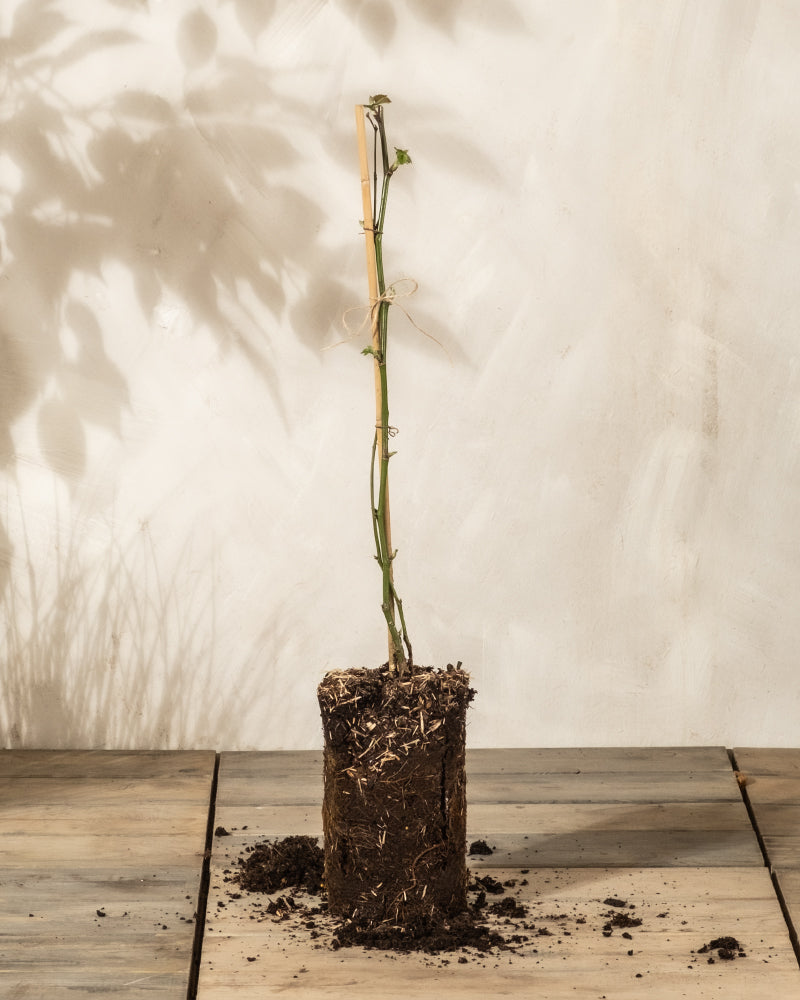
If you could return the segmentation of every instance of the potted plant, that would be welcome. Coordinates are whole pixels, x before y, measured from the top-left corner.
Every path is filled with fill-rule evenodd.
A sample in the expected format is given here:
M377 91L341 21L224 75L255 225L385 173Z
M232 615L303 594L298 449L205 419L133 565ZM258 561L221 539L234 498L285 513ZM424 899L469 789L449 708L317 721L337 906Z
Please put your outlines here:
M373 534L381 578L381 608L388 635L388 662L377 668L352 668L328 672L317 689L324 731L324 785L323 820L326 887L330 912L361 931L418 936L466 909L466 794L465 765L466 709L474 694L461 664L440 669L418 667L414 662L402 604L395 588L389 508L389 463L391 458L387 366L389 312L395 292L384 277L383 240L390 183L398 168L412 162L406 150L396 148L390 158L384 118L388 97L378 94L356 109L372 338L364 353L373 358L377 418L372 444L370 486ZM372 129L371 163L367 139L367 123Z

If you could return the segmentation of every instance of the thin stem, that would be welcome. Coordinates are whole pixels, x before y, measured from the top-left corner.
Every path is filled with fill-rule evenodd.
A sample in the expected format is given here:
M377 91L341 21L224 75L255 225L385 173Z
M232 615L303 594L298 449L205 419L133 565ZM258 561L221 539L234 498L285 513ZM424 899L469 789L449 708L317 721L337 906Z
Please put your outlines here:
M377 166L377 142L378 126L376 120L370 116L368 116L373 128L373 183L372 187L373 193L373 200L372 217L374 221L377 216L378 169Z
M375 369L376 405L376 426L372 448L370 472L370 499L376 555L382 574L382 610L387 625L389 645L389 670L402 676L411 670L411 648L400 600L394 586L392 565L395 554L391 542L388 467L392 454L389 449L390 430L386 360L388 341L388 315L390 303L387 299L383 260L383 233L387 207L389 183L397 164L390 165L384 124L382 103L371 104L366 116L373 129L372 171L373 175L372 191L368 193L369 175L366 159L363 110L357 108L357 120L362 163L362 191L365 216L370 212L372 219L365 218L365 232L368 243L367 255L373 328L372 352ZM379 198L377 172L379 143L383 174ZM401 635L396 625L399 618Z
M370 503L374 537L376 549L376 558L379 564L382 565L382 553L380 537L378 526L378 512L375 502L375 462L378 440L378 429L376 428L374 436L371 455L370 478Z

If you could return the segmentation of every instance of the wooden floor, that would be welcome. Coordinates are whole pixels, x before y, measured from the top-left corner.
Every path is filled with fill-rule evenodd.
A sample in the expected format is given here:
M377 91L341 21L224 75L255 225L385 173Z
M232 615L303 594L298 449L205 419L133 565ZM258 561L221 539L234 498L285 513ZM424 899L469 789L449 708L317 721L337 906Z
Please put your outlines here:
M1 751L0 756L0 997L16 1000L78 1000L101 997L186 1000L191 969L215 757L214 752L150 753Z
M630 749L476 750L468 754L469 839L485 838L496 850L490 857L470 857L472 873L517 882L513 890L537 930L518 951L458 960L321 948L294 924L268 918L259 897L234 892L230 878L246 848L268 837L320 832L321 760L317 753L221 753L211 825L232 835L212 837L207 901L202 876L216 761L213 753L127 753L0 751L0 998L93 997L248 1000L288 993L307 998L523 997L564 998L700 998L798 1000L800 983L794 927L800 926L800 751L735 749L731 759L724 748ZM730 935L740 940L748 957L711 963L696 950L714 938ZM602 933L612 896L643 922L626 933ZM198 983L192 967L193 949L202 942ZM196 942L194 914L208 913ZM744 774L741 792L734 769Z
M734 750L735 761L744 780L744 796L760 836L765 857L772 871L778 895L785 907L795 949L798 950L797 933L800 929L800 750L743 748Z

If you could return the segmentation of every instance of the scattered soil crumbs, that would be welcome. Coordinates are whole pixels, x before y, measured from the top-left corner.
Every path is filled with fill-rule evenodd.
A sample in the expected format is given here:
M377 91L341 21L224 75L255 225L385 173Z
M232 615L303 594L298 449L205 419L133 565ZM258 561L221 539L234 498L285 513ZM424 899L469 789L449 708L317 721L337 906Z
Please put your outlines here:
M493 894L503 894L505 890L504 886L499 881L488 875L483 877L477 877L472 884L470 888L480 892L481 891Z
M249 847L233 868L225 869L224 882L230 885L228 900L242 899L240 889L249 894L249 920L285 923L292 938L312 941L314 948L336 950L353 946L396 953L423 953L445 966L451 961L484 963L489 954L499 961L499 956L533 958L567 942L573 934L596 933L608 939L619 932L621 955L642 957L634 933L645 923L636 913L636 904L613 896L572 906L573 912L534 912L542 902L527 900L525 905L515 898L529 880L513 878L502 883L487 873L470 879L467 910L456 917L431 921L412 930L388 923L367 929L329 914L323 882L324 856L316 838L298 835ZM708 964L747 957L743 945L733 936L719 936L691 953L706 956ZM650 915L664 919L666 911Z
M403 952L417 951L432 954L457 951L469 948L484 953L494 948L505 950L512 948L514 943L476 919L473 912L468 911L450 919L431 922L410 934L405 928L387 924L375 928L363 929L345 920L335 932L332 942L333 949L357 945L369 949Z
M708 943L697 949L697 954L708 955L707 964L714 964L717 958L724 961L731 961L736 959L737 957L742 958L747 957L745 952L742 946L735 937L729 936L725 936L714 939ZM716 951L716 959L714 954Z
M519 919L526 917L528 912L526 907L510 897L506 897L504 900L491 904L489 908L490 912L503 916Z
M482 954L494 949L512 952L532 937L518 931L536 929L515 923L527 917L527 908L510 897L488 907L488 912L502 920L492 920L492 927L481 911L486 907L486 894L501 895L507 891L504 885L488 875L474 880L468 889L475 894L466 911L454 917L431 920L412 929L387 923L365 929L348 920L338 920L329 915L322 885L324 855L315 837L292 836L272 842L263 842L247 849L246 854L238 859L238 871L228 873L224 880L254 894L283 893L257 906L259 914L253 918L295 922L298 932L306 932L323 947L337 949L353 946L390 951L434 954L468 950ZM231 892L229 898L240 899L241 893Z

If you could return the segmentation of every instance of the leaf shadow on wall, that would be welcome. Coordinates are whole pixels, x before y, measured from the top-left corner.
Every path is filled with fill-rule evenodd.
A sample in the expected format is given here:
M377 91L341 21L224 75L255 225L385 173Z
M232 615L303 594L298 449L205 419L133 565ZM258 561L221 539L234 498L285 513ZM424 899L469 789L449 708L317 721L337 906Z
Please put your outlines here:
M49 462L58 474L82 474L80 439L87 423L98 423L118 433L121 410L128 403L125 378L105 353L100 318L90 305L75 299L70 287L74 274L102 277L104 265L119 263L130 273L143 316L151 316L165 294L185 305L194 325L210 328L223 351L234 349L246 354L273 394L278 394L277 376L265 343L257 341L254 307L278 320L283 305L282 272L294 262L302 267L322 218L322 208L292 186L270 176L272 171L291 165L296 153L284 136L263 122L276 102L268 73L253 62L224 60L201 88L187 90L182 101L174 104L151 92L124 89L89 104L67 100L57 86L59 73L78 69L82 62L114 47L137 46L138 40L129 30L88 31L77 37L55 0L27 0L18 7L6 45L9 86L6 98L12 113L0 135L0 148L17 170L16 190L3 192L10 209L3 215L5 308L0 333L4 363L0 418L0 461L13 461L9 427L31 405L45 406L44 431L61 422L66 444L77 444L75 469ZM237 302L245 287L255 305L248 310ZM225 308L236 302L239 316ZM65 327L74 334L65 345Z
M98 79L96 60L147 52L141 16L149 16L146 0L97 0L92 22L76 20L67 0L20 0L0 41L5 117L0 133L0 284L0 467L13 479L17 461L12 430L22 418L32 414L43 465L72 489L85 478L89 465L89 432L93 427L119 439L130 398L129 383L109 341L107 307L81 293L79 279L93 279L102 287L109 266L128 274L142 317L143 336L161 304L179 302L189 317L189 328L209 330L223 356L230 351L246 358L280 409L282 387L275 351L288 336L317 355L330 326L349 304L349 284L338 279L342 249L324 246L318 236L326 217L325 205L291 178L301 156L291 136L318 136L323 157L354 167L355 155L344 127L321 134L318 106L288 90L278 71L253 58L231 57L221 50L213 16L233 10L243 28L255 39L288 11L288 5L242 0L222 0L189 11L177 25L173 44L186 72L183 93L168 99L148 88L97 89L89 95L73 82L84 72ZM198 677L176 659L155 661L145 650L166 618L148 617L151 597L141 590L127 553L109 551L108 565L89 574L76 538L61 551L57 567L33 565L24 552L16 552L0 519L0 590L11 624L3 699L19 699L27 733L48 743L46 732L80 734L88 705L99 720L99 704L119 722L93 740L176 746L189 732L170 704L158 708L153 729L112 714L117 689L107 683L108 642L135 613L141 614L136 660L147 684L159 669L169 675L175 705L198 693ZM397 20L389 3L334 0L359 36L371 43L389 45ZM403 13L423 29L452 35L460 7L458 0L441 0L433 17L427 4L413 3ZM67 631L90 651L77 689L63 689L58 660ZM213 616L191 612L191 595L172 590L168 601L189 603L171 618L207 630ZM289 284L310 290L305 303L290 305L285 292ZM23 604L31 617L33 632L14 631ZM498 7L514 22L516 7L504 0ZM40 593L47 585L55 595L45 611Z
M10 34L0 41L5 63L7 117L0 132L0 157L6 156L14 179L0 189L4 305L0 328L0 466L13 465L12 425L33 406L44 409L38 421L46 463L61 476L78 479L84 472L86 427L93 424L119 435L122 411L130 404L125 376L106 352L101 307L78 297L71 286L75 274L103 279L103 267L120 264L129 274L146 324L165 298L186 307L193 328L206 327L218 341L221 352L236 351L247 357L278 404L281 386L273 348L288 335L316 352L348 302L348 284L337 278L342 249L323 246L317 236L326 217L325 206L290 177L301 159L292 135L317 136L323 160L355 170L354 140L348 129L323 126L318 106L280 90L280 70L220 52L214 20L198 6L177 23L175 46L186 70L183 95L171 100L149 90L126 87L88 100L69 97L61 83L117 50L127 59L148 43L132 30L136 18L120 16L117 27L97 29L68 19L65 0L22 0L12 17ZM489 158L440 120L428 137L433 169L472 170L484 181L493 174ZM356 32L390 43L396 20L388 3L336 0ZM478 7L444 0L437 4L412 3L405 13L425 29L453 36L458 17L478 17ZM218 13L232 4L243 28L257 38L281 12L281 5L244 0L218 0ZM516 6L503 0L486 25L502 32L520 27ZM100 0L101 9L142 10L141 0ZM286 278L308 291L301 302L287 309ZM437 122L434 105L409 112Z

